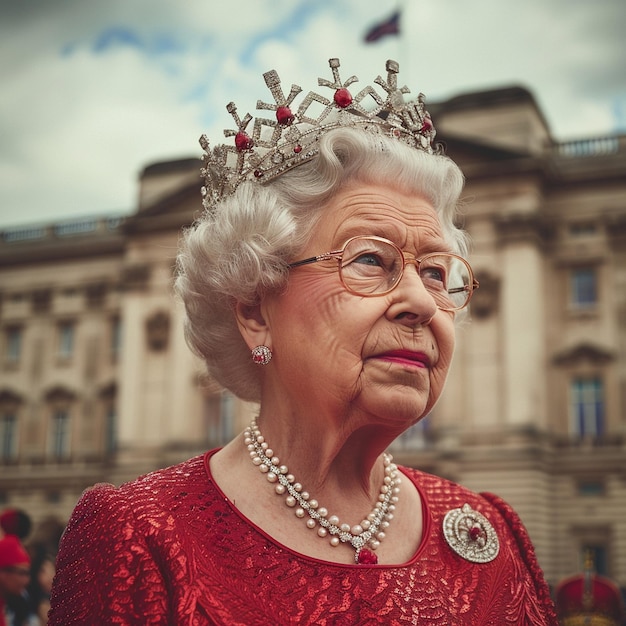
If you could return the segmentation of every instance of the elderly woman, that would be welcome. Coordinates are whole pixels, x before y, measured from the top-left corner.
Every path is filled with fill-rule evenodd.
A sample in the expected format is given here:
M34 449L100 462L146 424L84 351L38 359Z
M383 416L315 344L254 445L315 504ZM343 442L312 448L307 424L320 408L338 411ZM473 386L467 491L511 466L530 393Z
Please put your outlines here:
M179 258L177 290L187 309L187 340L216 380L241 398L259 402L259 414L243 433L223 448L121 486L99 486L87 492L77 506L62 543L49 623L56 626L72 624L316 624L539 625L556 623L550 597L527 534L513 510L495 496L475 494L458 485L413 469L396 467L385 448L432 409L441 394L454 351L455 319L465 309L477 284L465 256L465 237L454 225L455 207L463 184L457 166L433 147L434 129L421 97L407 104L397 83L398 64L388 61L386 80L378 76L373 85L354 90L355 76L342 83L338 59L330 59L332 80L318 79L326 93L309 91L296 108L300 87L293 85L287 97L275 72L264 75L275 103L259 102L258 108L275 115L241 118L232 102L228 107L238 129L225 132L230 142L212 149L204 137L205 214L185 235Z

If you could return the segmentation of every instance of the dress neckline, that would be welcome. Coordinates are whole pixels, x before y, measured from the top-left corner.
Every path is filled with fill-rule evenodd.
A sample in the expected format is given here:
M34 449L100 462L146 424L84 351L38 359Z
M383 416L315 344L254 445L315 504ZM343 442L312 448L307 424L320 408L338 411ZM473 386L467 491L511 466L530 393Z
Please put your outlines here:
M409 567L415 564L424 551L426 546L430 540L430 536L432 529L432 518L428 502L423 491L406 468L398 465L398 469L414 487L420 496L422 512L422 538L413 556L406 562L394 564L382 564L372 565L339 563L318 558L299 552L277 540L251 520L239 510L222 490L213 477L210 466L210 458L222 448L216 448L208 451L204 455L203 462L206 475L208 481L218 493L220 497L240 520L278 548L293 555L299 559L305 560L315 564L359 571L365 568L394 569Z

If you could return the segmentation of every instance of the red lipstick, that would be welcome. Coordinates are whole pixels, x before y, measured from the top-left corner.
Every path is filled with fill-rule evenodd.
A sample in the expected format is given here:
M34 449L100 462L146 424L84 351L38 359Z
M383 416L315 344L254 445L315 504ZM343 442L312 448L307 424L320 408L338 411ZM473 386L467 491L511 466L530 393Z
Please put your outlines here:
M430 360L427 355L421 352L416 352L403 349L401 350L394 350L376 355L377 359L383 360L404 365L415 367L430 368Z

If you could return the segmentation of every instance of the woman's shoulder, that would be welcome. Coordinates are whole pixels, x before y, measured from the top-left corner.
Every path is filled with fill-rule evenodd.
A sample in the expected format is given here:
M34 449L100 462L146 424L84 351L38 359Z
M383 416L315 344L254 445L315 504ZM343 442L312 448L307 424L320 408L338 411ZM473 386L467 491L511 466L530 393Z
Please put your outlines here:
M210 452L196 456L174 465L152 471L120 485L118 489L123 494L134 494L144 492L166 494L170 492L174 492L183 485L189 488L202 488L206 486L207 480L205 466L205 461Z
M401 467L402 471L413 483L420 493L425 505L433 519L438 520L454 510L463 510L467 505L473 510L485 515L495 523L511 530L516 534L526 534L525 528L514 509L503 499L489 492L476 492L465 486L448 479L413 468Z
M476 504L481 503L488 504L485 494L472 491L467 487L448 479L414 468L402 466L400 469L413 483L421 493L427 500L430 505L441 503L447 506L452 504L459 503Z
M150 472L117 486L111 483L97 483L85 490L78 501L70 519L69 526L85 521L85 518L104 517L108 515L107 511L115 510L119 513L135 518L152 516L162 512L170 511L179 498L197 498L206 493L209 488L205 467L205 458L209 453L205 453L171 466Z
M205 476L205 458L210 452L195 456L179 463L162 468L158 468L116 485L108 482L102 482L96 483L86 489L84 493L94 491L102 493L110 493L117 492L121 494L132 494L143 491L166 490L173 488L182 482L199 481Z

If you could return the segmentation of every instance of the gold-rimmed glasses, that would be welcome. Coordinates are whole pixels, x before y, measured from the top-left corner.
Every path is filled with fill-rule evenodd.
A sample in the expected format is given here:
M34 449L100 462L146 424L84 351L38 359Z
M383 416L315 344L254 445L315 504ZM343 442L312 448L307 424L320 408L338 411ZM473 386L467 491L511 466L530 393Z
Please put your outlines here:
M384 238L376 236L356 236L349 239L340 250L328 252L288 264L290 269L318 262L336 259L341 282L347 291L355 295L367 297L386 295L399 284L407 264L415 264L424 286L434 299L439 309L446 311L457 311L463 309L469 302L474 291L479 285L468 262L459 255L441 252L430 253L418 258L404 252L392 242Z

